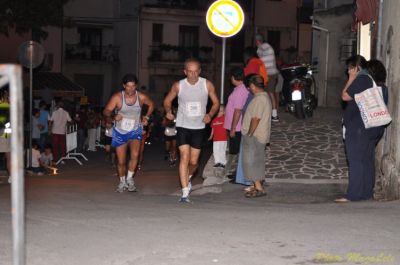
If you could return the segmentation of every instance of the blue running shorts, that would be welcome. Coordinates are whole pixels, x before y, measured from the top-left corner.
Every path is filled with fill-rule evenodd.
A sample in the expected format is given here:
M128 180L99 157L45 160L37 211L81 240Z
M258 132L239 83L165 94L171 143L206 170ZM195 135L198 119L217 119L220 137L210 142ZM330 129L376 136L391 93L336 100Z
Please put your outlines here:
M127 134L122 134L119 132L114 128L113 127L112 138L111 146L115 148L127 143L131 140L136 140L141 141L142 139L142 127L139 127L139 128L131 132L125 133Z

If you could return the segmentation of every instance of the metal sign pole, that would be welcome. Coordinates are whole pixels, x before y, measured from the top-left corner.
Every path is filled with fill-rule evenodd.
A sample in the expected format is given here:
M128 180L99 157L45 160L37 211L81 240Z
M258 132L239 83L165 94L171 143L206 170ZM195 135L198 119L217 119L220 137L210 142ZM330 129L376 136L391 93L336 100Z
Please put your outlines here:
M10 103L11 142L11 167L10 171L12 181L11 186L12 216L13 258L13 265L25 265L25 223L24 178L23 139L23 111L22 73L21 67L16 65L0 65L0 75L6 75L9 79Z
M222 38L222 54L221 71L221 91L220 100L221 104L224 104L224 87L225 69L225 63L226 45L226 38Z
M29 111L29 139L28 162L28 167L32 167L32 128L32 110L33 104L32 106L33 98L33 54L34 52L33 41L30 41L28 51L29 51L30 65L29 70L30 68L30 84Z

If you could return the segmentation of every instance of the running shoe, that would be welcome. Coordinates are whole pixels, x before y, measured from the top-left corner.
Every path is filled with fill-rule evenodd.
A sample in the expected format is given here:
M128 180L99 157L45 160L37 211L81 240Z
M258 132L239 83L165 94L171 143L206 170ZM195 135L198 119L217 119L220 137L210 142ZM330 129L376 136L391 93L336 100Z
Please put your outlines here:
M180 203L191 203L191 199L190 201L189 197L181 197L179 200Z
M131 179L127 179L128 191L131 192L136 192L137 190L136 186L135 186L133 178Z
M116 191L120 193L121 193L127 189L128 187L128 186L125 181L120 181L120 182L117 187L117 190Z

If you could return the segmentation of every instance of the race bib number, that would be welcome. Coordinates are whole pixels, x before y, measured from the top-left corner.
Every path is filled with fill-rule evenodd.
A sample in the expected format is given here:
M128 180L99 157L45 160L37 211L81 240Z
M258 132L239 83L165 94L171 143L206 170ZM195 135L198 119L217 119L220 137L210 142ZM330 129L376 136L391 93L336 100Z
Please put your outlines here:
M188 102L187 105L187 116L192 117L197 116L201 116L201 103L199 102Z
M121 128L126 131L132 131L135 127L135 120L126 118L123 118L121 121Z

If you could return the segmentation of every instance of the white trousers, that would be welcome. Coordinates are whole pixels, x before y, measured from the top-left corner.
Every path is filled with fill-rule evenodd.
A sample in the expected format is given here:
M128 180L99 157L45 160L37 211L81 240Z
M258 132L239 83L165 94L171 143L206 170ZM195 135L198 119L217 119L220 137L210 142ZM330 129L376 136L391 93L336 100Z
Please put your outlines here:
M227 141L214 141L213 144L213 153L215 164L219 163L225 165L226 165L226 157Z
M96 128L92 129L88 129L88 150L91 151L95 151L96 149L96 130L97 132Z

